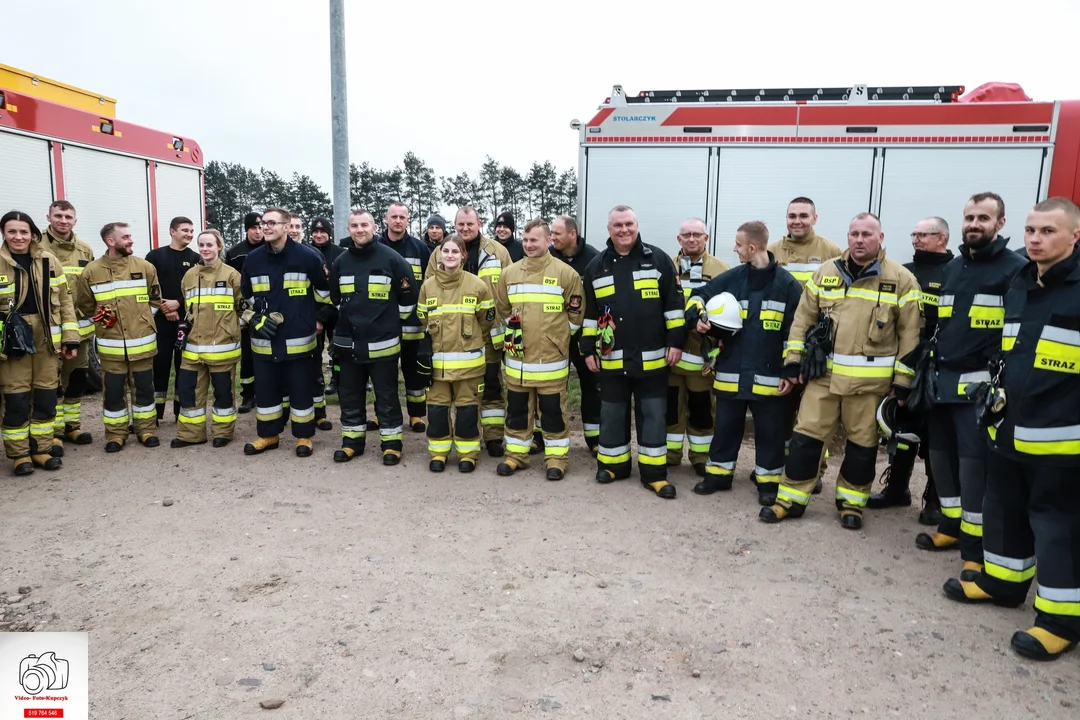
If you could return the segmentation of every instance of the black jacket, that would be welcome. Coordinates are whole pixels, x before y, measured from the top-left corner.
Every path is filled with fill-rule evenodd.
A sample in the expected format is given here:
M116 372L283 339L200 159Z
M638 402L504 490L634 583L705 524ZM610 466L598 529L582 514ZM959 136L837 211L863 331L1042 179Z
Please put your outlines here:
M694 291L687 304L687 326L692 330L699 311L712 297L723 292L731 293L739 302L743 317L743 328L724 344L715 365L714 391L723 396L743 400L759 400L776 397L780 379L792 375L784 367L784 350L803 288L791 273L776 263L774 255L769 253L770 264L764 268L756 268L749 264L742 264L725 272Z
M1003 301L1014 276L1026 263L1025 259L1007 248L1008 239L998 236L989 245L974 253L965 245L960 246L960 254L945 266L938 311L938 328L935 350L938 366L936 403L969 403L964 391L966 384L990 380L986 364L1000 346L1001 334L1005 323Z
M1040 279L1034 262L1028 263L1016 276L1005 298L1005 327L1002 337L1002 350L1006 351L1004 379L1006 402L1003 421L990 429L991 442L998 451L1013 458L1056 467L1080 467L1080 359L1080 249L1074 248L1072 255L1048 270Z
M510 256L512 264L520 260L525 257L522 242L513 236L505 242L496 237L495 240L501 244L507 251Z
M431 253L425 242L406 233L400 241L392 241L386 232L378 237L379 242L396 251L411 267L416 283L417 294L423 282ZM423 339L424 335L423 327L414 311L405 321L402 330L402 339L406 341L418 341Z
M555 249L554 246L549 247L550 254L570 265L583 279L588 266L591 262L599 253L595 248L587 244L584 238L579 235L577 243L577 251L571 256L567 256Z
M231 246L226 252L224 258L225 263L238 271L238 272L243 273L245 261L248 255L255 250L263 246L264 242L261 241L257 244L251 244L246 239Z
M946 265L954 256L951 250L940 253L916 250L912 261L903 265L916 277L921 289L920 305L925 323L922 332L923 339L928 339L932 336L937 325L939 299Z
M619 256L609 238L606 248L588 266L582 279L586 297L585 313L580 342L582 356L597 355L598 320L605 310L609 311L615 322L613 349L608 356L600 356L601 371L636 377L667 371L666 352L668 347L682 348L686 338L683 296L674 264L668 255L658 248L644 243L639 236L627 256Z
M322 245L315 244L314 242L305 243L305 245L319 252L324 257L324 263L328 269L332 266L334 262L341 254L345 252L345 248L334 244L332 241L328 241Z
M419 286L408 263L389 247L374 240L361 248L352 246L338 257L330 269L330 290L332 303L339 309L332 341L335 351L350 355L355 362L365 363L397 356L400 351L403 320L414 315Z

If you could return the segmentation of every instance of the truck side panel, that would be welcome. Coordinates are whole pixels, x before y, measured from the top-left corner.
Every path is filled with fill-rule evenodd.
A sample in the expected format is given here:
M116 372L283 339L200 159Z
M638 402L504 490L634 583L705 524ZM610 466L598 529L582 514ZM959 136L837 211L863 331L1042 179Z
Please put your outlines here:
M13 210L19 210L32 216L40 228L49 206L53 199L53 188L50 155L51 149L48 141L20 135L0 132L0 207L0 214Z
M67 189L66 197L76 208L78 218L77 233L92 245L96 256L104 255L106 248L100 237L100 230L107 223L121 221L129 224L134 240L133 253L142 258L152 247L149 197L146 160L72 146L65 146L63 156L64 177Z

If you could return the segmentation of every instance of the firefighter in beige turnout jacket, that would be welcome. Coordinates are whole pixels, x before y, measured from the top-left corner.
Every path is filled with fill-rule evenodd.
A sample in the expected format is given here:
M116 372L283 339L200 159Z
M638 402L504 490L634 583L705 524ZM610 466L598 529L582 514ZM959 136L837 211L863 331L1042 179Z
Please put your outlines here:
M690 331L679 362L670 371L668 378L667 421L667 465L676 467L682 462L684 435L689 440L689 461L699 476L704 477L713 432L715 405L712 389L713 376L702 373L706 363L701 348L701 335ZM693 217L682 224L677 237L681 250L673 259L676 270L679 274L684 297L688 300L692 292L729 269L727 264L706 252L709 236L704 221Z
M583 285L578 272L546 251L551 228L543 220L532 220L525 226L523 242L525 257L505 270L495 293L498 321L505 329L504 362L507 391L506 444L507 458L497 468L498 475L509 476L517 469L528 467L537 410L543 439L544 459L547 480L562 480L567 469L570 437L566 403L569 368L569 346L572 336L581 328L583 311Z
M129 422L133 422L137 439L147 447L158 447L152 363L157 350L157 332L154 317L161 305L161 296L155 268L145 260L132 256L133 241L129 225L123 223L108 223L101 231L102 238L109 249L106 255L90 263L79 278L76 293L77 308L83 317L95 318L96 347L101 363L103 379L103 418L106 434L106 452L121 451L127 439ZM129 412L127 395L131 395L131 408Z

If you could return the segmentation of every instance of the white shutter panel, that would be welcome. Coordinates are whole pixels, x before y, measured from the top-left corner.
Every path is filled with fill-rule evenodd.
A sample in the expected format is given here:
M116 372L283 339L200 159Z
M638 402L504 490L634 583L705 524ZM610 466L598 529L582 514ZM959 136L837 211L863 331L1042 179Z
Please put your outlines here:
M199 170L160 163L156 164L156 189L159 245L164 246L170 242L169 225L174 217L182 216L192 220L196 234L204 229L202 209L201 174Z
M72 146L64 146L64 176L66 197L75 207L78 220L76 231L80 238L90 243L97 258L106 253L106 247L100 238L100 230L106 224L112 222L124 222L130 225L134 241L133 254L143 258L152 247L149 214L149 199L146 160Z
M48 207L54 199L49 145L47 141L0 131L0 216L11 210L19 210L31 216L42 232L47 224Z

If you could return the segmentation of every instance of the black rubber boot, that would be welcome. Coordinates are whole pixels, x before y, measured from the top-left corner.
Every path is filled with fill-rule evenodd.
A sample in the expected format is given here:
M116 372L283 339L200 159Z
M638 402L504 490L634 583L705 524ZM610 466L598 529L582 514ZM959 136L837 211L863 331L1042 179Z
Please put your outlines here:
M940 502L936 489L936 486L929 462L925 463L927 482L922 497L923 505L919 517L919 523L923 525L932 526L936 526L940 524L943 518L941 511Z

